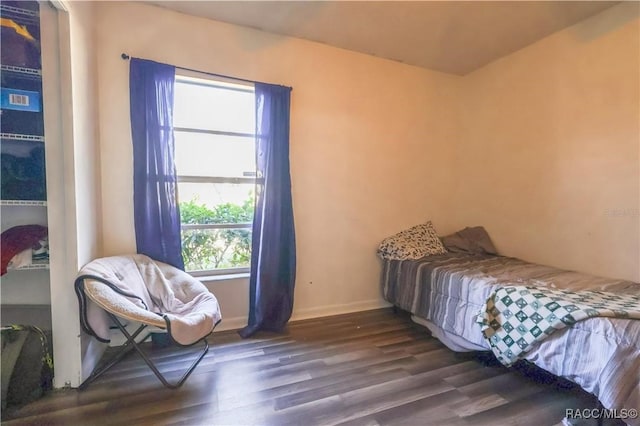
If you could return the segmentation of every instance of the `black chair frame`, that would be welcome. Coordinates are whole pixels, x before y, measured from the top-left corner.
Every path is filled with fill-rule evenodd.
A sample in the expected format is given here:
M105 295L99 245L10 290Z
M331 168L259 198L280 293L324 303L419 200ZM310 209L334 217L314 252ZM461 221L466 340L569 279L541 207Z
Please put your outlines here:
M169 382L165 377L158 369L149 356L141 349L139 345L145 342L151 335L150 333L143 339L139 342L136 342L135 338L148 327L147 324L143 324L136 330L130 334L125 327L116 316L110 312L107 312L110 317L127 339L127 340L113 356L106 363L95 370L79 387L80 391L86 389L88 385L98 378L112 367L132 350L136 350L148 366L162 383L166 387L172 389L177 389L184 383L207 353L209 349L209 346L206 335L200 342L204 342L204 347L190 367L185 372L179 380L173 383Z

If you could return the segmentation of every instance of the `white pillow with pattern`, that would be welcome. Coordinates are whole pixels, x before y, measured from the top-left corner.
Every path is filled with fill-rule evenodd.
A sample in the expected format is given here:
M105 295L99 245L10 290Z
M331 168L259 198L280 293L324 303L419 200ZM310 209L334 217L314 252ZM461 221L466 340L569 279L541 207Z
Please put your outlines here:
M384 259L397 260L408 260L419 259L431 255L445 254L447 251L438 236L430 220L427 223L415 226L400 232L383 240L379 246L377 251L378 255Z

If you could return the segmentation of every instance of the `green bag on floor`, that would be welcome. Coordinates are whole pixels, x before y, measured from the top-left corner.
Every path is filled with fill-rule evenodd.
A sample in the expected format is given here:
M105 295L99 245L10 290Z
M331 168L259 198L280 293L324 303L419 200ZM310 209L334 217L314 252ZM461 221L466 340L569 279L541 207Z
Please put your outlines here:
M52 389L53 365L50 347L50 340L42 330L35 326L21 325L2 326L1 333L1 375L2 409L13 406L20 406L38 399L48 390Z

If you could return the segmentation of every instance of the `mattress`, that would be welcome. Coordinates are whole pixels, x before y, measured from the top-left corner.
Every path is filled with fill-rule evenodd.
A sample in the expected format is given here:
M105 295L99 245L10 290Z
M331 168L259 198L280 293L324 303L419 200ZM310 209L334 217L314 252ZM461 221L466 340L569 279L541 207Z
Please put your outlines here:
M382 274L383 295L387 301L435 325L449 341L455 341L454 350L475 350L489 347L475 319L488 297L500 286L513 285L530 285L571 290L597 290L640 295L640 284L628 281L606 278L530 263L514 258L498 256L449 253L413 261L387 260L384 264ZM523 358L556 375L569 379L597 397L607 409L640 409L640 320L598 317L581 321L573 326L556 332L526 353ZM640 419L629 419L631 425L640 425Z

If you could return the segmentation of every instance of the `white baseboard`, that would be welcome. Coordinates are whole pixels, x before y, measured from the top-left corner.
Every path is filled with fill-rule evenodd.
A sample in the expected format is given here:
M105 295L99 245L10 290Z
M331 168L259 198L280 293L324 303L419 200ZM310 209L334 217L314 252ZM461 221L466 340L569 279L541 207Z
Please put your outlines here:
M294 310L291 320L292 321L323 317L350 313L370 310L391 307L392 305L382 300L378 299L344 304L323 306ZM222 322L216 327L214 332L240 329L247 325L247 317L243 316L244 317L223 318Z
M248 318L245 315L240 317L236 317L228 318L224 317L219 325L214 329L214 333L222 331L235 330L243 328L247 325Z
M383 308L393 306L382 299L376 299L372 300L343 304L322 306L296 310L295 308L291 319L292 321L330 316L350 313Z

